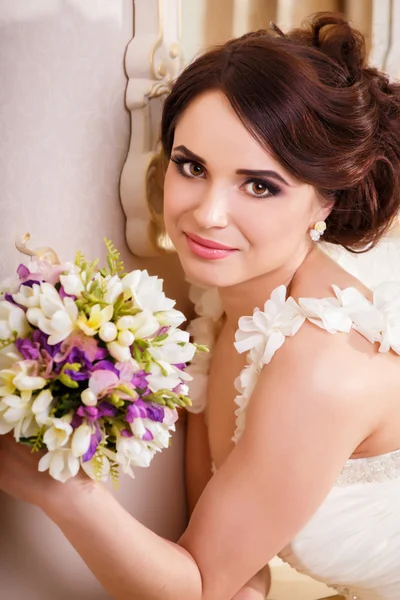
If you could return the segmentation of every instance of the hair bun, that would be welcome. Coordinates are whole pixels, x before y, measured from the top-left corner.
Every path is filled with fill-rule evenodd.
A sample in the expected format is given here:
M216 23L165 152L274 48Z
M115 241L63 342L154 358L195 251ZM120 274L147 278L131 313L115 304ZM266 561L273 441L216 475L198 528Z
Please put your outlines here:
M330 58L334 60L344 68L351 77L358 77L365 66L367 57L364 37L358 30L354 29L342 15L334 13L317 13L300 29L296 29L289 33L289 37L307 44L318 49Z

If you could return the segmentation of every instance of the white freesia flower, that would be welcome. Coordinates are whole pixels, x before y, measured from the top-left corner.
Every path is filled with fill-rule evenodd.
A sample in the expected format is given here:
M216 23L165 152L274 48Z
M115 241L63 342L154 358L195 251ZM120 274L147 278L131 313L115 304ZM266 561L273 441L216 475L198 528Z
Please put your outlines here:
M182 371L176 367L166 362L158 361L158 364L152 362L150 369L150 374L146 376L151 392L156 392L163 389L173 389L180 385L182 381L191 381L192 377L186 371Z
M60 282L64 289L67 294L79 297L84 290L84 285L82 281L81 272L80 268L75 265L73 265L69 270L68 274L60 275Z
M86 388L86 389L82 391L81 396L82 403L86 406L96 406L98 401L97 395L89 388Z
M62 447L66 445L70 438L73 432L73 428L68 421L71 420L67 417L63 417L61 418L54 418L52 421L52 426L47 429L43 437L43 441L46 446L50 452Z
M136 270L126 275L122 280L122 284L125 292L132 296L137 307L143 309L147 309L154 313L172 309L176 302L167 298L162 290L163 281L155 276L150 276L147 271Z
M131 467L141 467L145 468L149 466L157 450L149 446L148 442L145 442L134 437L120 437L117 442L117 450L116 459L125 473L133 477L133 473Z
M30 328L25 313L21 308L3 299L0 303L0 340L7 340L13 337L14 333L16 333L18 337L25 337L29 334Z
M101 327L102 327L112 319L114 310L112 306L108 306L102 309L98 303L91 308L90 314L88 319L84 313L81 313L79 316L77 322L78 327L88 336L92 336L96 335Z
M76 457L80 457L84 455L88 450L90 446L91 439L92 433L92 428L85 424L81 424L74 432L72 436L72 440L71 445L72 454Z
M48 470L51 476L58 481L64 483L73 477L77 475L80 467L80 460L73 455L71 450L67 448L59 448L53 451L50 451L41 458L39 462L38 468L41 473Z
M13 294L13 299L16 303L20 305L28 308L33 307L40 307L40 284L34 284L31 286L21 285L18 292Z
M46 379L42 377L38 376L33 376L30 374L36 365L35 360L25 360L17 362L16 366L18 370L12 382L16 389L20 391L30 391L41 390L47 383Z
M40 307L29 308L27 312L27 318L30 323L51 337L48 338L48 343L52 345L56 344L66 339L70 334L74 330L78 316L78 309L72 298L67 297L62 300L56 289L50 283L41 283Z
M116 361L121 362L132 362L133 360L130 348L122 345L115 341L107 344L107 348L110 354Z
M146 418L147 419L143 419L143 424L147 430L149 430L153 436L153 441L152 439L151 444L155 446L159 449L164 449L169 447L171 435L170 431L175 431L175 425L168 426L162 423L156 422Z
M44 389L37 395L32 404L32 412L38 425L42 426L51 422L50 413L51 406L53 401L53 395L49 389Z
M175 309L171 309L156 313L156 317L158 322L161 327L167 326L174 327L178 327L186 321L186 317L182 312Z
M87 461L81 461L81 467L89 477L93 480L104 482L108 482L107 481L109 477L111 468L109 459L104 450L101 446L98 446L96 460L96 467L94 459ZM115 461L116 455L110 452L109 454L113 454L112 460Z
M0 434L10 433L15 427L15 437L18 441L21 436L25 436L31 425L32 424L33 416L31 409L31 399L32 395L31 392L26 391L21 393L21 395L12 394L4 397L0 401Z
M144 424L144 419L137 417L139 418L135 418L131 424L131 428L132 432L136 437L140 439L144 436L146 432L146 428Z
M20 360L13 363L11 367L12 368L0 370L0 397L12 394L17 390L22 391L32 391L42 389L47 383L44 378L30 375L31 372L35 365L35 361L27 360Z
M107 304L114 305L119 296L123 293L124 289L121 281L119 277L116 275L111 277L109 276L105 278L105 284L106 282L105 290L103 298Z
M172 364L178 364L190 362L193 358L196 352L196 348L193 344L189 343L190 335L188 332L177 329L172 331L160 346L149 346L149 352L155 360L165 362Z
M18 351L15 344L10 344L1 349L0 350L0 371L4 369L9 369L17 362L23 360L23 357Z
M136 338L142 338L150 336L157 332L160 326L158 321L150 310L144 309L143 311L133 316L131 315L124 316L119 319L116 324L117 328L121 331L128 330L132 332Z

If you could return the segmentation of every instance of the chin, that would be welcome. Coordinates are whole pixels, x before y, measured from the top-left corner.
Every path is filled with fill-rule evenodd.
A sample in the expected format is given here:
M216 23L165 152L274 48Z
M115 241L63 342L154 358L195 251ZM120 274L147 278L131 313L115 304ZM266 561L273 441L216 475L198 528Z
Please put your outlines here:
M231 276L236 270L230 265L223 266L222 261L209 261L205 262L195 259L189 258L185 257L180 257L182 267L189 282L202 287L217 287L219 288L233 286L241 283L235 278Z

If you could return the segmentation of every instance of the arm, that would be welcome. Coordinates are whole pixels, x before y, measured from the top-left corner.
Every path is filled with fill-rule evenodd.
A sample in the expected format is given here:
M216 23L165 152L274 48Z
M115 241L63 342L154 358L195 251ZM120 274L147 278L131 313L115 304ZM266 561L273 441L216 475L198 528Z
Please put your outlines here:
M186 461L185 469L186 475L186 486L189 510L190 516L193 512L196 505L212 475L212 463L209 446L208 434L204 414L194 414L188 413L187 418ZM270 584L270 571L267 565L262 570L249 580L249 582L236 594L232 600L264 600L269 590Z
M191 515L204 489L212 476L212 462L210 453L207 429L205 421L204 413L198 414L187 413L187 418L186 441L185 468L186 486L189 514Z
M348 336L331 336L307 323L294 338L288 341L261 375L248 409L246 431L223 466L207 485L195 509L189 526L178 544L170 543L153 533L128 514L104 487L82 479L63 485L36 473L34 458L22 448L1 440L0 487L12 494L42 507L80 554L101 584L116 598L122 600L229 600L303 528L330 490L347 458L371 430L371 422L377 419L366 400L367 388L365 378L371 355L348 343Z

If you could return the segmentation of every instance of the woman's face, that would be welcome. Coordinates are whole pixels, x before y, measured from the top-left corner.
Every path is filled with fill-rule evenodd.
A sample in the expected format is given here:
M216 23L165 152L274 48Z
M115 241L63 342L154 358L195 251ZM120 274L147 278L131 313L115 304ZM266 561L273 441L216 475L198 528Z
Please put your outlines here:
M320 201L313 187L297 180L282 168L270 154L259 145L238 118L224 95L216 90L197 97L181 116L176 127L173 147L165 181L164 212L166 229L179 255L183 267L190 280L206 286L225 287L235 285L280 269L284 270L306 253L311 243L308 232L316 222L325 219L330 211Z

